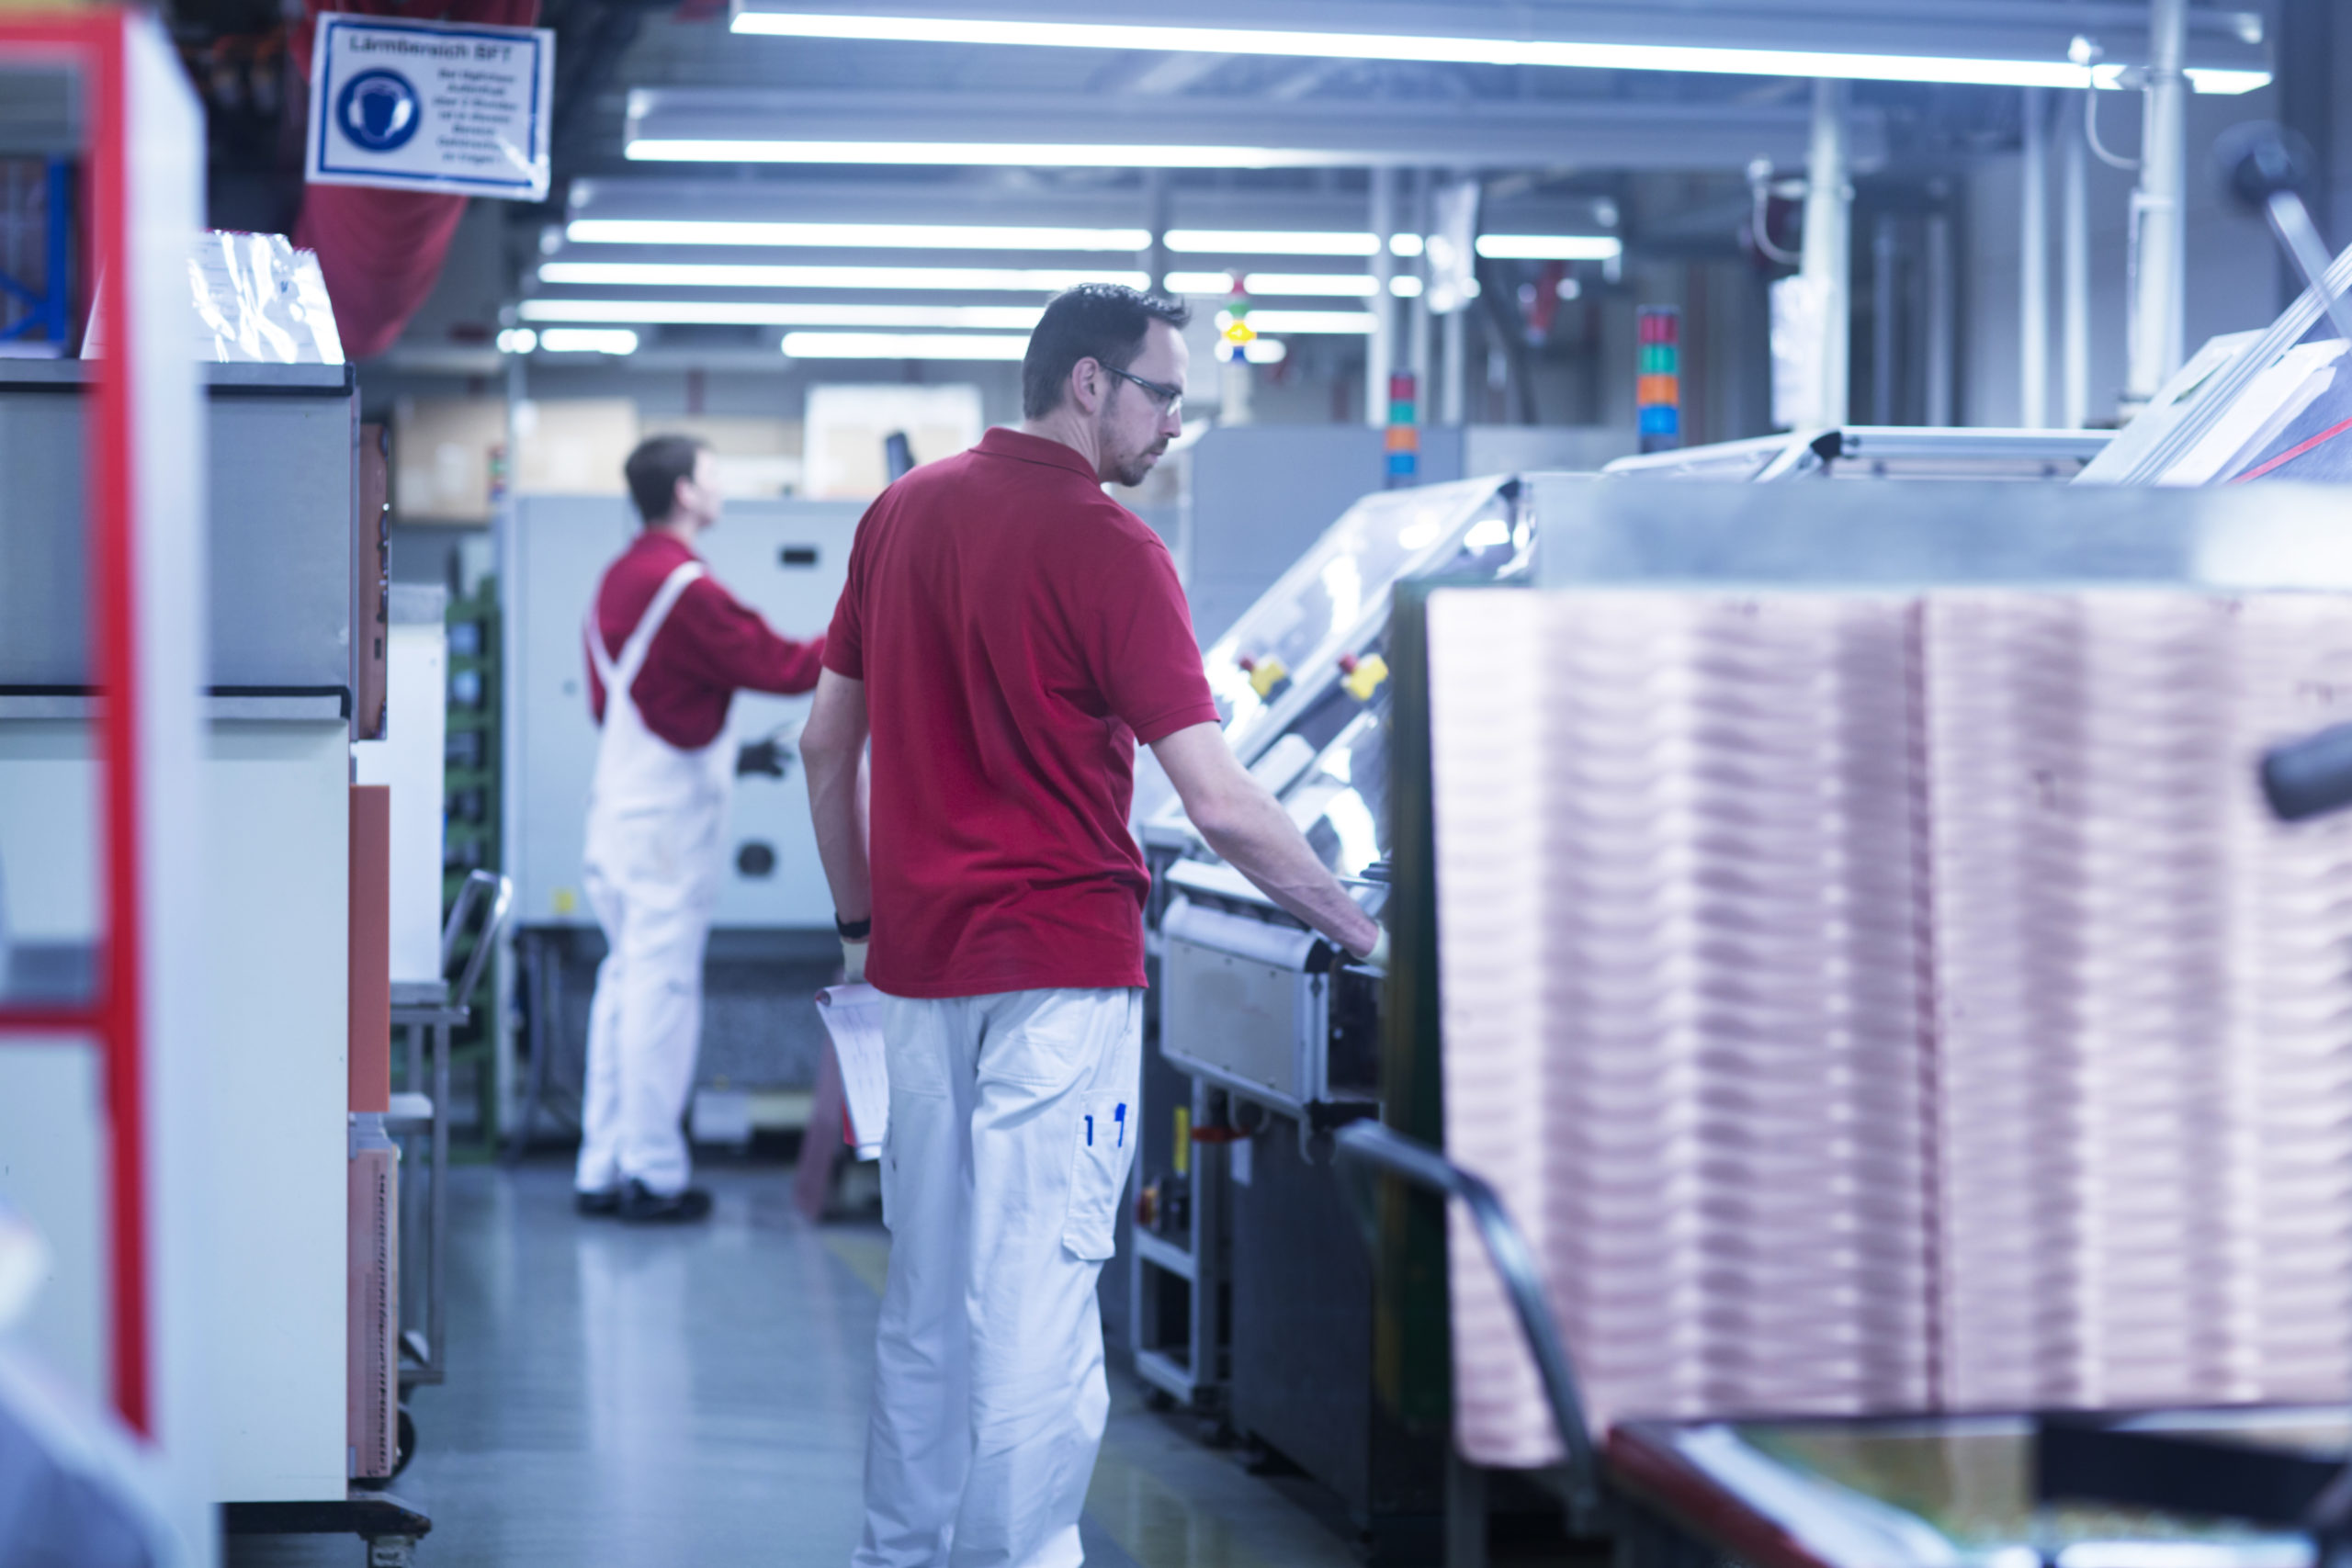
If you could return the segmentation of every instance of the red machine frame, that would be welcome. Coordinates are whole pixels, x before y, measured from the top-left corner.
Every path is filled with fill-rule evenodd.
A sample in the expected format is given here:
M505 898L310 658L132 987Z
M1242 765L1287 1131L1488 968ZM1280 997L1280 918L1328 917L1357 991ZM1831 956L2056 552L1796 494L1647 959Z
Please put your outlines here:
M0 1046L62 1034L86 1036L102 1054L108 1155L109 1361L114 1404L124 1420L144 1438L153 1436L154 1402L144 1061L141 715L134 572L133 396L129 355L119 351L90 362L91 386L86 404L90 649L101 794L100 951L94 992L85 1003L63 1007L0 1009ZM81 183L93 311L117 346L131 342L129 233L128 14L94 10L68 15L0 16L0 58L56 61L82 71L90 118Z

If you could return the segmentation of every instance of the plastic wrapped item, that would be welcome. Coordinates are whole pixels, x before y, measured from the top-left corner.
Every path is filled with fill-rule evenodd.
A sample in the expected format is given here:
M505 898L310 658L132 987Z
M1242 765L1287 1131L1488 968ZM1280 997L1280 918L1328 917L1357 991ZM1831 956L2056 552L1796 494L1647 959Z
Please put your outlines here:
M312 252L297 250L284 235L214 231L203 235L188 265L191 291L201 328L199 356L224 363L341 364L345 359L318 258Z
M212 230L200 236L188 260L189 298L198 321L197 358L218 363L342 364L346 362L318 257L311 251L296 249L284 235ZM104 358L109 329L101 310L92 310L80 357Z

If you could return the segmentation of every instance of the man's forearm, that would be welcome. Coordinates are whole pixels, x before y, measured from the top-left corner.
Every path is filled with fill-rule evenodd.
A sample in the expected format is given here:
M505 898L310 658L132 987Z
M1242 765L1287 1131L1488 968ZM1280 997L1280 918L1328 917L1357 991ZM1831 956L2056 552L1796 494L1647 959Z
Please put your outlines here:
M1260 887L1277 905L1350 952L1360 955L1372 953L1380 930L1315 856L1276 800L1261 790L1237 800L1230 820L1202 830L1212 850Z
M805 756L812 818L820 861L828 880L838 917L850 921L871 918L872 901L863 788L863 753L847 757Z

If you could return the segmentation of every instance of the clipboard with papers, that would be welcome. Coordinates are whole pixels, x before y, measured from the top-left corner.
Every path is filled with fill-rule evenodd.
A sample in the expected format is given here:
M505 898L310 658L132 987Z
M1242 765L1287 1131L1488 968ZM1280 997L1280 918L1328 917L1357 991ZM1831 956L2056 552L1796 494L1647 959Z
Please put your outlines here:
M872 987L861 983L838 985L817 992L816 1002L832 1044L840 1074L852 1143L860 1160L878 1159L888 1129L889 1099L883 1027L884 996Z

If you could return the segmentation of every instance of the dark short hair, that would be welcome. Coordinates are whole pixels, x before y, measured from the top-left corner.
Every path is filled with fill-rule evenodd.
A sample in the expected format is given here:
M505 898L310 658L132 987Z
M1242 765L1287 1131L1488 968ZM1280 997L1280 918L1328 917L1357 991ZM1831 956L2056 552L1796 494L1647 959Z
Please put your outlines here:
M674 507L677 481L693 476L699 454L709 449L708 443L686 434L660 434L642 440L625 461L624 470L632 499L643 521L649 525L666 517Z
M1181 332L1191 320L1187 303L1114 284L1085 282L1057 295L1046 306L1029 341L1023 366L1023 411L1025 418L1040 418L1060 405L1070 371L1080 359L1090 358L1111 369L1125 370L1140 353L1150 321L1159 321Z

